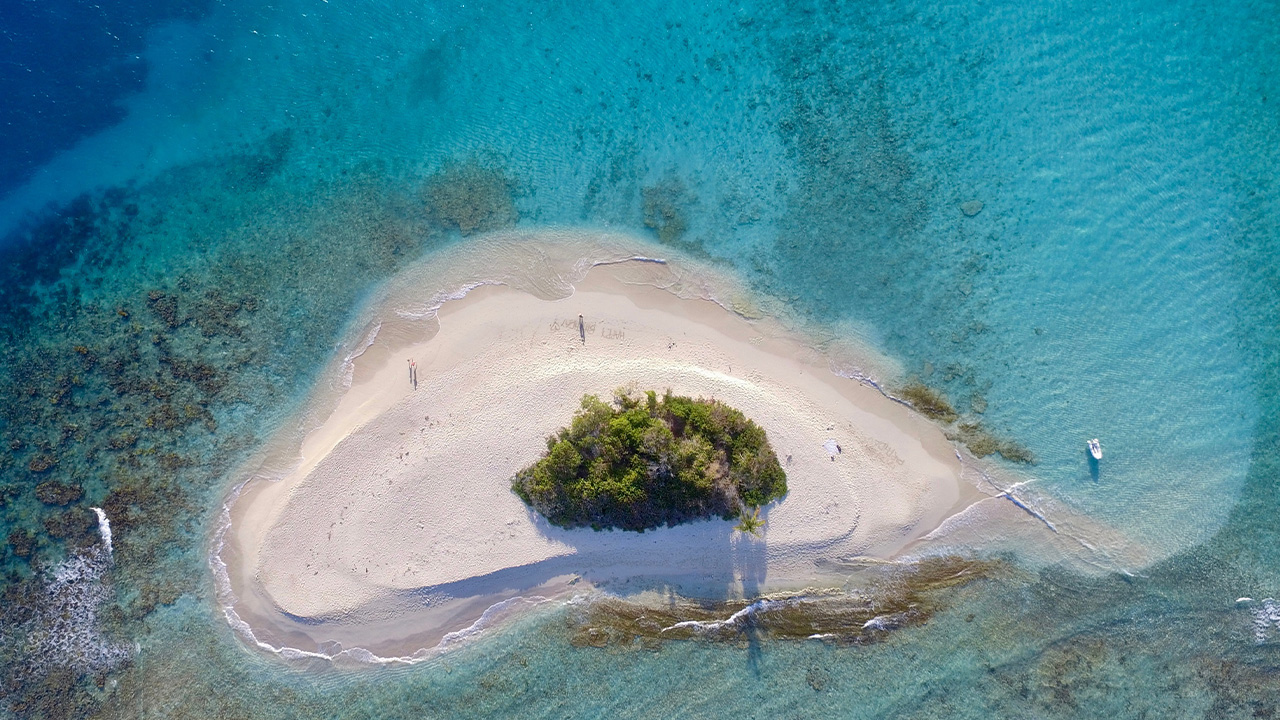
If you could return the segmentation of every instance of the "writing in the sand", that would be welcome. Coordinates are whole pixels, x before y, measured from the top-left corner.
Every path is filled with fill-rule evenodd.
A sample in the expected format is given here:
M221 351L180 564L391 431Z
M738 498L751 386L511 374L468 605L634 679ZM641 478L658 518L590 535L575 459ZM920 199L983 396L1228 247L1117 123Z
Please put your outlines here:
M606 339L617 340L625 339L625 334L624 330L606 327L602 329L601 336Z
M578 317L571 318L560 318L552 320L549 325L550 332L558 332L562 330L570 330L576 333L581 332L586 335L594 334L597 326L597 322L587 322L583 321L581 325Z

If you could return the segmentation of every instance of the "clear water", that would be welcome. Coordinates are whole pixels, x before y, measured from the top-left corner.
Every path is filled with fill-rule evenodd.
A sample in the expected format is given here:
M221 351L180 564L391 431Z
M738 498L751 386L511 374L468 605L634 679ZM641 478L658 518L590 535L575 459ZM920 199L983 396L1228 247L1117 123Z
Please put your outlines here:
M1273 3L843 3L353 4L288 0L268 6L235 1L82 21L45 22L5 12L0 24L27 49L129 26L125 39L59 63L15 50L5 67L8 124L0 217L8 232L3 321L4 532L6 693L14 716L262 716L281 717L707 715L1244 717L1277 709L1277 634L1262 601L1280 592L1276 544L1280 370L1280 112L1280 9ZM1049 515L1066 505L1116 527L1162 559L1135 578L1015 571L946 592L931 620L860 648L744 638L740 644L666 643L658 650L574 647L561 610L547 610L435 661L407 669L296 668L246 651L214 610L205 552L229 468L284 422L345 337L352 311L377 282L421 255L460 242L455 215L427 212L442 197L492 220L513 203L521 225L608 227L641 234L716 261L827 331L861 335L993 430L1035 452L1033 498ZM113 512L117 549L96 620L111 648L137 642L130 660L86 668L54 653L35 662L25 642L40 618L15 611L40 595L51 567L96 538L88 506ZM41 502L33 488L48 479L84 488L66 507ZM1097 471L1088 464L1082 442L1100 436L1107 456Z

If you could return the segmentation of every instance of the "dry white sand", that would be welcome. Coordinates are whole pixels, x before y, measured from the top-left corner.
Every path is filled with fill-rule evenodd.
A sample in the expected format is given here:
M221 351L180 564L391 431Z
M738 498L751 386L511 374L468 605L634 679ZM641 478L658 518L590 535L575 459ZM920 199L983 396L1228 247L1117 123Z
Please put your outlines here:
M592 584L621 590L666 586L695 595L722 597L840 582L831 569L853 559L888 559L945 523L967 528L966 541L990 535L953 516L985 497L963 478L960 456L938 427L865 385L833 374L828 358L768 321L750 321L707 300L685 299L651 286L674 272L669 266L644 264L645 284L633 284L636 262L593 269L569 297L552 301L506 286L481 287L441 307L435 335L407 339L388 329L356 363L354 380L324 420L291 449L298 462L277 480L248 482L233 507L221 556L237 598L235 612L272 644L311 648L326 642L409 653L475 621L485 609L508 597L564 594ZM728 521L712 520L640 533L557 529L529 510L510 490L510 477L544 453L546 437L568 422L585 392L607 397L622 386L714 398L739 409L764 428L787 473L789 494L766 509L767 526L760 539L742 535ZM1002 522L1029 534L1048 532L1027 514L1002 508ZM410 382L410 358L416 363L417 387Z

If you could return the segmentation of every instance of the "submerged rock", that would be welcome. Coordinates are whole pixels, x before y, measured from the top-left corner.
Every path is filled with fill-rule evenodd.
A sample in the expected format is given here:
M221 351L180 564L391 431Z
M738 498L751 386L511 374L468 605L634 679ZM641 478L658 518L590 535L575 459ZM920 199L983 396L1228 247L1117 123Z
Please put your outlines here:
M35 541L32 533L21 530L14 530L8 534L8 543L15 556L21 558L27 558L31 556L34 550Z
M82 498L84 493L81 485L67 484L51 480L36 485L35 493L38 500L47 505L65 506Z
M15 498L20 494L20 489L17 485L7 484L0 487L0 509L4 508Z
M574 604L567 619L570 643L576 647L652 649L666 641L698 641L718 643L737 643L749 635L759 640L818 642L835 645L866 645L886 641L896 630L923 624L952 601L945 590L1008 572L1009 566L1003 562L955 556L942 556L904 565L885 566L865 571L855 589L807 590L801 593L715 602L670 595L657 605L601 594ZM820 669L805 678L819 693L829 685L832 677Z
M473 161L468 163L447 166L427 180L423 192L429 223L442 230L456 230L464 236L514 226L520 217L514 202L514 183L500 170L484 167Z
M28 464L28 469L34 473L42 473L50 469L57 464L57 458L48 454L41 454L32 458Z
M672 178L653 186L642 188L644 224L657 232L659 240L665 244L671 244L682 239L688 228L688 209L694 203L694 198L679 179Z
M148 305L156 316L170 329L174 329L186 323L190 318L179 312L177 296L158 290L153 290L148 293L147 300Z
M913 380L899 390L899 396L916 410L930 419L938 420L944 423L951 423L957 418L958 414L943 393L918 381Z
M98 540L97 525L95 515L85 508L75 508L47 518L43 521L45 532L53 539L66 541L71 547L84 547L92 545Z
M821 692L826 689L831 679L830 674L822 668L818 667L811 667L806 674L806 683L816 692Z
M960 422L954 432L948 431L948 437L962 443L976 456L981 458L997 453L1007 460L1027 464L1035 464L1036 459L1033 453L1027 448L1013 440L1003 439L993 434L980 422Z
M965 216L972 217L980 213L984 207L983 201L974 199L963 203L959 206Z

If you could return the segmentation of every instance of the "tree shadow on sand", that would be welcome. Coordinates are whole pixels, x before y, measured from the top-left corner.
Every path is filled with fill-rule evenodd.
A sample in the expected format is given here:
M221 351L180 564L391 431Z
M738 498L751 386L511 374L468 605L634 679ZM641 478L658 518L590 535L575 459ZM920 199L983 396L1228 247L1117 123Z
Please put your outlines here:
M580 581L623 597L650 592L679 595L684 598L710 602L756 597L767 576L767 535L757 537L735 530L733 522L715 519L637 532L617 530L566 529L553 526L531 509L528 517L546 539L572 547L574 552L527 564L510 567L458 581L414 589L413 595L426 598L476 598L486 596L507 596L544 589L560 578L577 585Z

